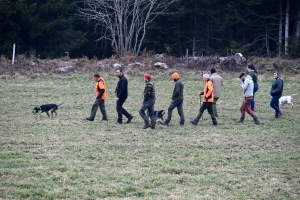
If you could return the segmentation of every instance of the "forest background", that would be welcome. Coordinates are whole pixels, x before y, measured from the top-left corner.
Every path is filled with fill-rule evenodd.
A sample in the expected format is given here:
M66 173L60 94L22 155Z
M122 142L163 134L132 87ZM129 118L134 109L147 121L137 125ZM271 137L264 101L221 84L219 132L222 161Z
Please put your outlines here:
M283 56L287 58L300 57L300 1L296 0L207 0L178 0L171 2L166 11L151 21L146 27L143 33L145 33L139 54L150 51L154 54L166 54L178 57L185 55L187 48L192 56L227 56L239 52L249 56L270 57ZM12 55L12 45L16 43L16 55L34 56L41 59L50 58L50 59L64 57L67 53L70 58L80 58L84 57L101 59L108 58L117 53L109 40L103 36L104 25L85 18L79 14L79 9L86 8L87 4L95 1L53 0L0 0L0 55L5 56L10 59Z

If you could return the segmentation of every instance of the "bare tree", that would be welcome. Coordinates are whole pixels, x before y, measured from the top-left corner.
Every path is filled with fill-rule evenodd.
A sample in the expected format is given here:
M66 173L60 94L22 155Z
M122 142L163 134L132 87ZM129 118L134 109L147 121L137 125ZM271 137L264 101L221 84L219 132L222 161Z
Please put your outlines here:
M130 51L137 55L139 54L146 33L146 29L151 22L158 16L166 14L166 9L176 0L79 0L82 6L78 8L78 15L85 20L94 22L96 26L100 26L102 31L98 40L110 41L113 49L118 56L123 56L126 51Z
M283 41L282 43L283 36L282 38L283 22L283 18L282 5L282 1L280 0L280 5L278 6L280 6L279 10L280 8L279 15L279 28L278 41L279 45L278 46L278 51L279 49L278 53L280 57L282 53L282 45Z
M289 45L289 21L290 5L290 0L287 0L286 11L285 29L285 55L289 55L289 49L288 51Z

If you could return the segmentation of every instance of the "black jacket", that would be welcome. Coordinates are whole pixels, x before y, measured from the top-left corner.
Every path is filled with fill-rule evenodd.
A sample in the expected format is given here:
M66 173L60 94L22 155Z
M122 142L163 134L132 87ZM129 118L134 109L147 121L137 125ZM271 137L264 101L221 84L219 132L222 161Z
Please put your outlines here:
M281 97L283 90L283 80L280 78L277 79L273 82L272 87L270 93L271 96L276 96L280 95Z
M120 78L119 76L119 80L117 86L115 90L116 96L117 97L120 99L126 99L128 96L128 82L125 76L123 74Z

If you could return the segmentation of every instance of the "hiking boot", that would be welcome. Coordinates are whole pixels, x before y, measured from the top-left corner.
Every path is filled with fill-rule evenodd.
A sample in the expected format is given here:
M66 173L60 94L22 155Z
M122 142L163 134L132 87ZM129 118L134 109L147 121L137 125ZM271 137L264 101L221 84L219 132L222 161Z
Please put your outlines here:
M214 123L211 125L216 126L218 125L218 123Z
M117 122L114 123L116 124L122 124L122 123L117 121Z
M280 118L283 114L284 113L280 112L278 114L278 118Z
M259 125L261 123L257 120L253 122L255 123L253 124Z
M151 129L155 129L155 126L151 126Z
M243 123L243 121L242 120L238 120L238 121L235 122L237 123Z
M131 117L128 117L128 119L126 123L130 123L133 118L133 116L129 116Z
M144 125L145 126L141 129L146 129L150 127L150 126L151 125L148 124Z
M89 117L87 118L85 119L89 121L94 121L94 118Z
M188 121L194 125L198 125L197 124L195 121L191 120L192 121Z

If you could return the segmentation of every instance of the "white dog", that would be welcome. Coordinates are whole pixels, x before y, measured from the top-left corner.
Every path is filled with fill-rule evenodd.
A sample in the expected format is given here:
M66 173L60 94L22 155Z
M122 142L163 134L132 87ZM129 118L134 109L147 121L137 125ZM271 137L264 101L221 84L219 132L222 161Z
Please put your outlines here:
M293 100L292 102L293 98L291 98L295 95L299 95L297 94L293 94L289 96L282 96L279 100L279 105L282 105L280 104L284 105L285 103L290 104L291 104L293 108Z

